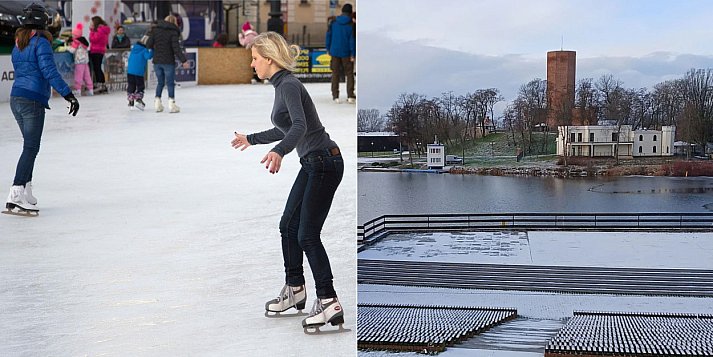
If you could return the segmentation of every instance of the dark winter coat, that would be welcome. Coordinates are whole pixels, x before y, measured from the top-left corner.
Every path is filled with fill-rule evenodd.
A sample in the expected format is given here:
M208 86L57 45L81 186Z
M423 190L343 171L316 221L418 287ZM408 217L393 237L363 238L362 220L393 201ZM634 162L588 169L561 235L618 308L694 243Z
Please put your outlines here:
M160 20L157 25L152 31L152 33L147 43L147 48L153 49L153 64L175 64L175 59L178 59L182 63L187 61L179 42L180 35L180 31L177 26L165 21Z
M50 42L45 38L38 35L31 38L27 47L21 51L16 45L12 51L12 60L15 77L11 92L11 96L21 97L33 100L43 104L47 109L51 91L50 87L53 87L60 95L65 96L71 93L71 90L62 78L56 67L54 60L54 56Z
M128 36L124 35L120 41L118 37L116 34L113 38L111 47L112 49L121 48L130 48L131 46L131 41L128 37Z
M330 24L326 36L326 46L327 50L331 56L343 58L346 57L355 57L356 48L355 37L353 33L353 25L351 17L346 15L340 15Z

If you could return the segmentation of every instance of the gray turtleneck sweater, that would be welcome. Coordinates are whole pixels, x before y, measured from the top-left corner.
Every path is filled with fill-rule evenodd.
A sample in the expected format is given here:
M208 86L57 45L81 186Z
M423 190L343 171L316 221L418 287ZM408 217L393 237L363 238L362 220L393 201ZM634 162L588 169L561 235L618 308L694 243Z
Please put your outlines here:
M303 84L287 70L280 70L269 79L275 89L275 96L271 118L274 128L261 132L247 135L247 140L251 145L264 144L280 141L272 150L283 157L296 148L298 156L303 157L311 151L336 147L336 143L332 141L322 125L313 102Z

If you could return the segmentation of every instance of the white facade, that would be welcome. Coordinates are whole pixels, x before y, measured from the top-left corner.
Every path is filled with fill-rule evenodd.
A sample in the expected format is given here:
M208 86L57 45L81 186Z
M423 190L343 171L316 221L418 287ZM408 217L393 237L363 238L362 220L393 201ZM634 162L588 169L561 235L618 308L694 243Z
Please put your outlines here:
M427 164L430 169L442 169L445 164L445 150L444 145L440 144L427 144Z
M637 157L672 156L674 152L673 147L675 132L675 126L665 126L660 130L632 130L631 125L622 125L619 130L616 125L596 125L592 126L558 126L557 149L557 155L564 156L566 151L567 156L606 157L612 157L617 153L619 157Z

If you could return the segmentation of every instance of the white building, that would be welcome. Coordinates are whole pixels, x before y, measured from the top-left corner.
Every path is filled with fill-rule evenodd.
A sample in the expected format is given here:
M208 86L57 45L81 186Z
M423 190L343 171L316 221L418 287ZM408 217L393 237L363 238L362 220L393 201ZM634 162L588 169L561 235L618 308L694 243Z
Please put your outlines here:
M432 143L427 145L427 164L430 169L442 169L445 164L445 148L443 144Z
M673 156L674 149L675 126L663 126L661 130L632 130L631 125L622 125L618 131L616 125L596 125L592 126L558 126L557 149L557 154L564 157L565 153L569 156L604 157L613 157L617 152L619 157L648 157Z

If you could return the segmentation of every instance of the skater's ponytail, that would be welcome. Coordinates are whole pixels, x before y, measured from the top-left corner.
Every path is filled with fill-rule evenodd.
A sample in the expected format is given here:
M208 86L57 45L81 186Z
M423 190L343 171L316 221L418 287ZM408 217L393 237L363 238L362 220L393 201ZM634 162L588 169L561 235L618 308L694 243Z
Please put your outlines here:
M294 71L296 64L296 60L300 53L301 48L297 45L289 45L281 35L275 32L269 31L256 36L253 42L252 46L262 57L270 59L281 68L291 71Z

